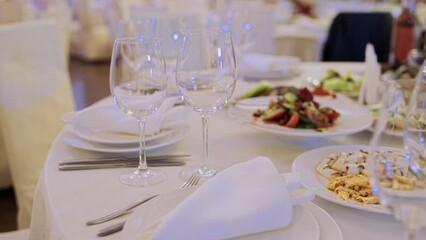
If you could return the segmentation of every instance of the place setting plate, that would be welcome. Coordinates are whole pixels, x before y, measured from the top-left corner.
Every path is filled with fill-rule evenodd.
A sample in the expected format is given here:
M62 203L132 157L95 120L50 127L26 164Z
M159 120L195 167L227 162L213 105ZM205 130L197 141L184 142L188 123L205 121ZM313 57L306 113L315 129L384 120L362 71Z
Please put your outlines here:
M258 109L263 109L267 108L267 104L272 98L276 98L276 96L259 97L241 100L232 104L228 109L228 115L232 118L240 122L249 127L260 130L264 132L270 133L286 137L303 137L316 138L338 136L356 133L367 129L373 124L373 114L367 109L360 106L347 97L337 93L336 98L329 96L315 96L315 100L321 105L331 107L340 113L340 116L332 127L328 128L324 131L318 131L314 129L307 129L289 128L275 124L265 123L261 120L255 120L253 113Z
M339 227L331 216L318 206L312 203L306 203L294 207L292 221L287 227L273 231L264 232L236 238L232 239L244 240L259 239L271 239L317 240L321 239L338 240L342 240L342 234ZM158 197L142 205L135 210L126 222L122 236L126 239L140 239L141 234L145 237L152 235L156 230L163 217L194 191L194 188L188 188L161 195Z
M114 132L103 129L91 129L83 126L73 125L73 133L82 139L86 141L108 145L134 145L139 144L139 136L135 134L118 132ZM145 136L145 141L148 142L157 140L170 135L173 133L173 129L165 127L163 127L160 131L155 134Z
M251 69L247 68L246 69L242 69L238 74L244 78L244 80L250 81L265 80L265 79L270 80L289 80L293 79L301 74L301 70L299 69L293 69L287 72L279 71L264 71L255 69Z
M139 144L138 139L130 144L126 145L120 144L116 145L112 144L106 144L94 141L89 141L75 133L73 126L69 125L65 127L63 138L63 141L69 145L76 148L80 149L94 152L113 153L139 153ZM170 124L166 131L159 136L157 136L146 143L146 151L153 151L170 145L178 142L185 138L189 134L190 128L188 124L183 122Z
M317 196L334 203L348 207L376 213L387 214L392 214L389 210L382 205L378 204L364 204L351 199L345 200L339 198L337 194L327 188L327 179L324 177L319 175L316 170L319 164L323 163L331 153L344 152L355 152L361 150L368 151L369 146L365 145L338 145L334 146L324 147L311 150L304 153L295 158L292 167L292 171L296 172L300 172L301 176L302 184L306 187L314 191Z

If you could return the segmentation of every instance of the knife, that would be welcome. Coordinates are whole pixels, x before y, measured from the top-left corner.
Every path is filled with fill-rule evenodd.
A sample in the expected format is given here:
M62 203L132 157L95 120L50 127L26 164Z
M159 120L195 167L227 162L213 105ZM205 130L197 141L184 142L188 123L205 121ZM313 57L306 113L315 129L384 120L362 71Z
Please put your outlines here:
M80 170L86 170L101 169L122 168L136 167L138 166L138 162L132 162L130 163L114 163L92 164L84 164L74 165L76 164L68 165L59 165L59 170L63 171ZM185 162L181 161L160 161L156 162L149 162L148 165L150 167L156 167L175 166L180 166L185 165Z
M99 158L89 158L71 159L64 161L60 161L59 164L60 166L65 165L76 165L93 164L93 165L97 164L112 163L127 163L136 162L136 164L139 160L139 157L103 157ZM184 158L192 156L188 154L178 154L176 155L163 155L151 156L147 156L147 160L149 164L152 161L166 160L180 158Z

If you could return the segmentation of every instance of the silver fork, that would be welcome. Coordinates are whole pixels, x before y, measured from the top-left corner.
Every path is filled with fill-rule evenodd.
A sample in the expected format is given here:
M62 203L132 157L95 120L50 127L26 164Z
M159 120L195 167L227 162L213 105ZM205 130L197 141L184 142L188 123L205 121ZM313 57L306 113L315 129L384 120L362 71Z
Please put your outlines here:
M102 217L96 219L90 220L85 224L89 226L98 224L103 223L121 216L129 212L138 206L158 196L158 194L157 194L144 199L129 206L114 212ZM199 183L200 177L198 174L195 173L191 175L191 176L184 184L179 187L180 189L188 187L197 185Z
M127 221L124 221L120 222L102 229L98 232L97 236L101 237L110 235L114 233L118 232L122 230L126 222ZM190 177L186 182L179 187L179 189L187 188L188 187L195 186L199 183L201 176L195 173L190 176ZM139 205L146 202L159 195L155 195L151 197L143 200L142 200ZM125 209L128 209L130 209L118 216L120 216L130 211L131 210L130 207L132 207L137 204L137 203ZM124 209L120 211L126 210Z

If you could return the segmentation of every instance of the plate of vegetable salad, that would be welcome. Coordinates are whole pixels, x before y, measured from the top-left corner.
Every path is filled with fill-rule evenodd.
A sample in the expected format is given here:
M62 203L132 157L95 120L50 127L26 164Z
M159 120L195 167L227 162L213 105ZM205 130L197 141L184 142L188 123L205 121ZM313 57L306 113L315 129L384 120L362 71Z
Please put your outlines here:
M228 115L232 118L237 120L248 126L267 132L285 136L308 137L320 137L346 135L356 133L368 129L373 122L373 115L367 108L357 105L354 101L347 97L340 94L320 96L315 95L307 88L287 87L282 94L275 96L265 96L242 99L231 105L228 109Z
M344 71L339 71L332 69L326 69L324 73L320 78L308 77L307 79L308 83L314 87L321 88L330 91L334 91L334 92L343 94L349 97L358 97L359 93L362 83L363 77L353 72L348 70Z

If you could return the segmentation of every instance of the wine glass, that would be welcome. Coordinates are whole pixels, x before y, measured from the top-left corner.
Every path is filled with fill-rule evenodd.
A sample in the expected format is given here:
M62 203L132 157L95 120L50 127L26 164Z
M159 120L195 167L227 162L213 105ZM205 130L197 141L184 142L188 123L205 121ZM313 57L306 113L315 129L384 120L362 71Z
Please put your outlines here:
M218 29L225 32L227 31L231 32L234 46L235 50L235 54L238 59L253 48L255 39L252 20L250 17L251 12L247 10L239 9L228 9L224 10L218 10L213 12L208 18L207 27L212 30L214 29Z
M396 83L389 83L380 111L380 115L377 121L376 128L370 143L371 148L369 153L370 157L369 165L373 178L372 184L373 192L377 194L380 198L381 203L389 209L394 215L396 219L400 220L403 224L405 229L404 237L408 240L414 240L419 229L426 224L426 148L425 144L426 130L426 73L425 64L422 65L423 72L419 74L416 85L411 94L411 100L405 111L405 124L402 142L400 137L396 146L404 145L404 149L385 149L385 142L389 140L389 136L384 136L386 126L392 114L397 106L400 106L404 99L403 93Z
M166 176L162 171L149 169L146 162L145 145L145 128L146 118L157 110L163 102L166 96L167 80L165 62L159 39L125 38L115 39L112 56L110 74L110 89L115 103L123 112L130 116L134 117L137 121L139 129L140 142L139 165L137 169L126 173L120 176L120 181L125 184L133 186L141 186L146 187L157 184L165 180Z
M207 178L215 175L220 168L209 163L208 156L208 124L210 116L215 112L221 110L227 103L231 97L235 88L236 80L236 64L234 51L231 34L228 32L219 32L204 30L196 30L184 33L181 47L177 57L176 80L178 91L182 99L195 111L201 114L203 133L203 152L201 164L189 166L181 172L181 177L186 180L191 174L195 172L201 176Z

